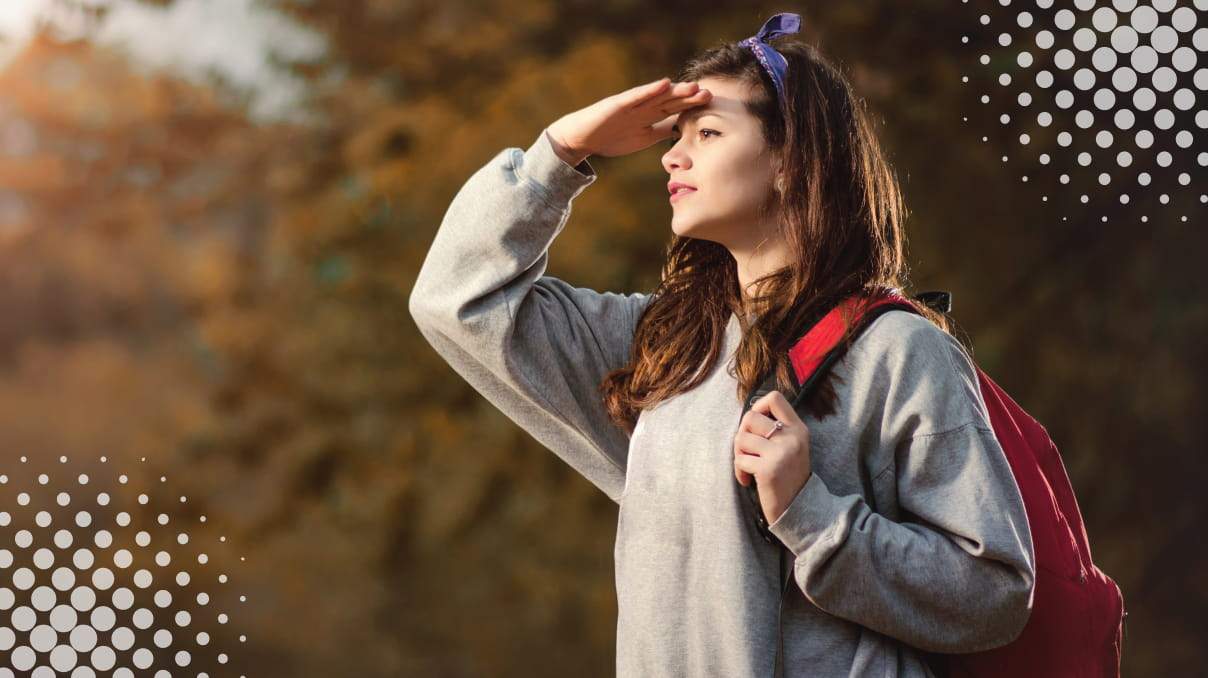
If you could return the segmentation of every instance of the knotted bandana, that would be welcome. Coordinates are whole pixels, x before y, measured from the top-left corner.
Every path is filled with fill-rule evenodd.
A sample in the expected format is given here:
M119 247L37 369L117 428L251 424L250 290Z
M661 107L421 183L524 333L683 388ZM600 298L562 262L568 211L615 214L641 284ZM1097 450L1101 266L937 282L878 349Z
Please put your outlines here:
M784 98L784 79L787 68L787 60L766 41L784 35L796 33L800 30L801 18L797 13L778 13L767 20L757 34L740 41L739 45L749 47L772 79L782 103Z

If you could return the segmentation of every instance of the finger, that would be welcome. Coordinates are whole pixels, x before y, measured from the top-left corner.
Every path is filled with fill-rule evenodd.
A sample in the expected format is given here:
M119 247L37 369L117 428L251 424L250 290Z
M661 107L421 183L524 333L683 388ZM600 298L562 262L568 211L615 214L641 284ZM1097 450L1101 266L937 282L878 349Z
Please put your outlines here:
M674 101L697 95L701 89L696 82L676 82L656 96L647 99L643 104L654 106L663 106L670 101Z
M743 474L755 477L757 481L759 476L762 473L765 463L758 457L746 455L739 455L734 462L736 473L740 483L748 484L743 482Z
M627 91L623 99L625 105L633 107L647 102L655 97L661 96L670 89L671 83L670 78L665 77L658 80L635 87Z
M748 454L768 458L779 450L774 442L765 438L761 435L750 432L741 432L735 436L735 450L736 454Z
M678 113L669 115L655 124L651 125L651 134L656 141L668 138L672 133L672 127L675 125L678 118Z
M777 420L763 413L756 411L754 407L744 415L739 431L748 431L763 437L767 437L773 430Z
M711 100L712 94L707 90L700 90L692 94L681 98L671 98L664 101L659 105L659 109L668 114L675 113L685 110L705 105Z
M773 390L762 397L752 405L751 410L780 421L787 425L801 423L800 419L791 405L779 390Z

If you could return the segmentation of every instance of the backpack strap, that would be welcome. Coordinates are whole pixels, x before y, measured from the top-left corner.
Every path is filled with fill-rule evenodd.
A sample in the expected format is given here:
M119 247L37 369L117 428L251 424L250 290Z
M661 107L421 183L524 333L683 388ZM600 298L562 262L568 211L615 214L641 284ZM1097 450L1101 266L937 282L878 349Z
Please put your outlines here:
M855 309L861 298L852 296L837 304L811 325L802 337L788 351L797 393L790 403L798 412L832 367L846 353L846 346L839 344L846 329L842 313L844 307ZM881 295L867 304L861 314L854 318L856 338L880 315L891 310L903 310L914 313L920 313L913 301L895 292ZM779 541L770 531L759 500L756 480L752 478L750 484L743 488L759 531L765 541L775 544ZM911 297L940 312L949 312L951 308L951 293L946 291L927 291ZM774 370L770 370L746 401L742 412L743 416L758 399L777 388Z

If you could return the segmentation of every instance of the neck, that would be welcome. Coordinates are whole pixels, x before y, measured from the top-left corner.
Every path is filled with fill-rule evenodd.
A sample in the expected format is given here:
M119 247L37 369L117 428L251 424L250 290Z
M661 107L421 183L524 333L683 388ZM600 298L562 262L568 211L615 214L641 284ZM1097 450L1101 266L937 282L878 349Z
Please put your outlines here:
M749 318L755 313L752 298L753 288L749 287L760 278L788 265L788 255L787 248L783 240L769 236L749 245L730 247L729 251L735 260L738 281L741 292L744 312Z

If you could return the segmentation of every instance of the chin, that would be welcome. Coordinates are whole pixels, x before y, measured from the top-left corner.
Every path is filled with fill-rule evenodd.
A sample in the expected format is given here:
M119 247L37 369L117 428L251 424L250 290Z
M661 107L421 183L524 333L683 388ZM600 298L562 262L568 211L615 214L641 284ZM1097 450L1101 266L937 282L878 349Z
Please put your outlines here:
M710 233L713 229L710 228L711 222L703 222L696 220L685 218L677 218L673 217L671 221L671 229L677 236L716 241L716 237L711 237Z

